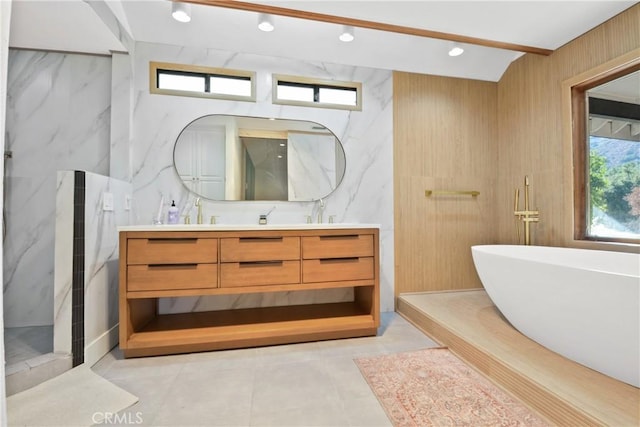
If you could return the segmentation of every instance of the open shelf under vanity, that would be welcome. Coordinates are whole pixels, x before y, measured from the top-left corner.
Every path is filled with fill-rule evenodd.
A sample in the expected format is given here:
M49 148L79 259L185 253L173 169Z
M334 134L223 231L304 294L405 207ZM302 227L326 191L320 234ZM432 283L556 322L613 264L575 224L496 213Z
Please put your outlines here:
M120 346L126 357L134 357L320 340L375 335L379 324L379 289L378 228L322 229L308 230L143 231L120 231ZM162 313L159 309L159 299L205 296L213 298L255 294L279 293L289 294L291 302L263 306L177 313ZM328 303L320 296L324 291L344 289L348 299ZM305 292L311 303L295 298Z

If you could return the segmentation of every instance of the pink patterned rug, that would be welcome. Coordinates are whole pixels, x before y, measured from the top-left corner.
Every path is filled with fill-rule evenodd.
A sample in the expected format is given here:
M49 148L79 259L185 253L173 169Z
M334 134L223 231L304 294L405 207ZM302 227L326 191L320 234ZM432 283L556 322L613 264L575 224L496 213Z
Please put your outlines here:
M355 359L356 363L373 391L384 408L394 426L439 426L548 426L549 424L519 401L507 394L455 356L447 348L433 348L388 355Z

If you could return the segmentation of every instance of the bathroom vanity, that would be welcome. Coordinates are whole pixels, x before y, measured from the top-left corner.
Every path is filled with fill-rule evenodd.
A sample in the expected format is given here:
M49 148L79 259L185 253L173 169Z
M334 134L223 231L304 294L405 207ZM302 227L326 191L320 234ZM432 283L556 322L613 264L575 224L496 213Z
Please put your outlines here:
M379 229L376 225L356 224L301 224L286 226L269 225L251 226L200 225L130 226L119 228L120 261L119 270L119 328L120 347L126 357L133 357L376 335L379 324ZM213 311L164 314L159 312L159 299L164 298L283 292L320 291L333 288L351 288L354 296L351 301L248 308L233 308Z

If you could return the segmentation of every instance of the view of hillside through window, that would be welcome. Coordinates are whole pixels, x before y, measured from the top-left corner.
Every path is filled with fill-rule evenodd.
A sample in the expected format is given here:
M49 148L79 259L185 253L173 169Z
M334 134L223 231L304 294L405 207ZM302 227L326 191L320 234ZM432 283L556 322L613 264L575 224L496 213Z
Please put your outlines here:
M588 234L597 237L640 239L640 142L631 140L624 140L593 136L589 137L589 179L590 213Z

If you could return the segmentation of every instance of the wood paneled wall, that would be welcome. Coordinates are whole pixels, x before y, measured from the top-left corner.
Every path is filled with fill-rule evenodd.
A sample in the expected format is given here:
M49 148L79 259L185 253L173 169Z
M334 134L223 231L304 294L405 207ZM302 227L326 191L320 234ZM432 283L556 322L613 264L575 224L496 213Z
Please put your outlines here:
M532 207L540 210L541 222L532 226L533 245L576 246L567 227L567 217L572 211L569 192L574 191L566 170L571 167L563 135L561 86L563 81L640 47L640 3L557 50L550 56L524 55L511 65L498 83L394 72L394 187L395 209L395 293L449 290L480 287L470 253L471 245L495 243L517 244L516 221L513 215L514 191L518 187L523 198L524 175L529 175ZM480 191L480 197L424 197L425 189L467 189Z
M584 246L572 241L572 223L566 219L573 213L572 199L573 187L571 179L571 151L564 134L562 82L640 47L640 3L562 47L549 56L525 55L510 65L498 84L498 199L498 238L501 243L516 243L512 210L514 189L518 186L522 189L524 174L530 177L532 206L540 210L540 222L532 226L533 244L559 246Z
M405 292L476 288L481 286L473 265L470 249L471 245L491 243L496 239L495 189L497 157L497 83L398 72L394 72L394 187L395 209L395 295ZM476 198L466 195L425 197L425 190L476 190L481 194Z

